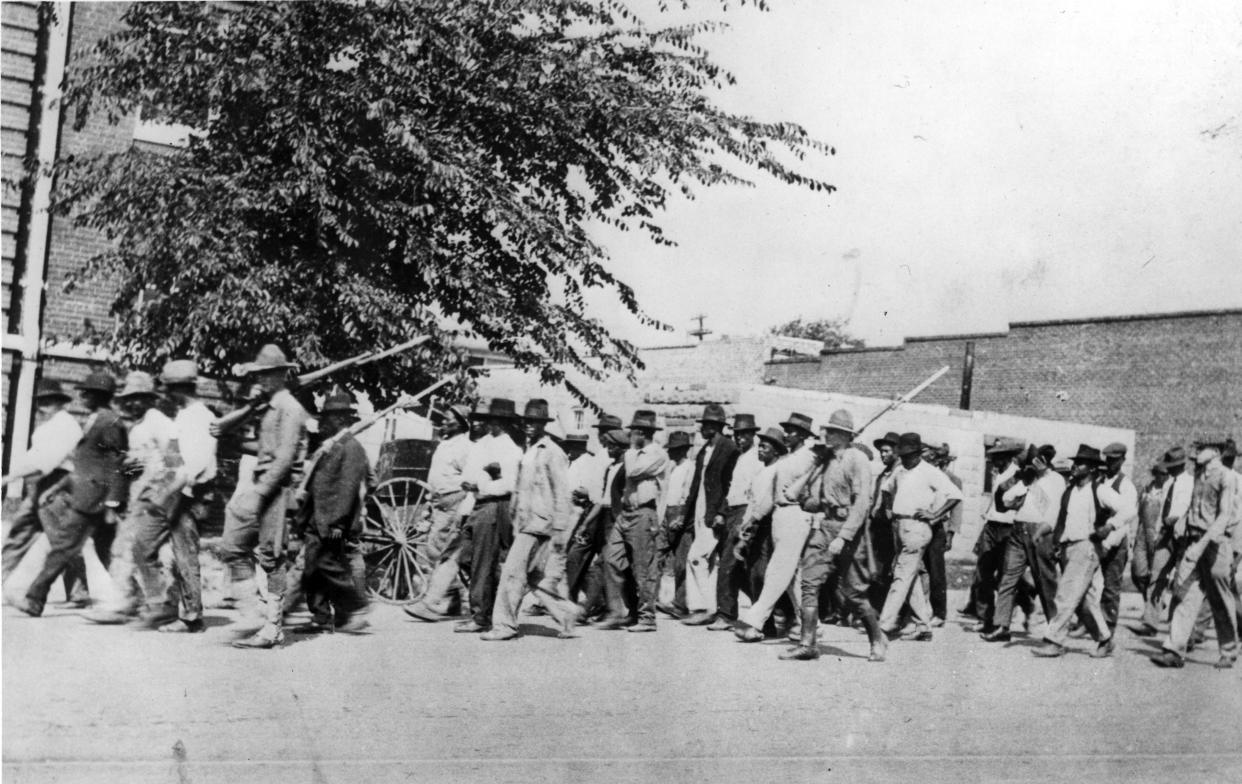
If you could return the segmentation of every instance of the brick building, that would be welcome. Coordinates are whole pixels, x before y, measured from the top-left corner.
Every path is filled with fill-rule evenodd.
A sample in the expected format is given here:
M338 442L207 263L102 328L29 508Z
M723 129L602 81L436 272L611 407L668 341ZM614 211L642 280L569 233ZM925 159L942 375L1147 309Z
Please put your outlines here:
M1186 444L1197 435L1223 432L1242 436L1242 309L1137 316L1011 323L1007 333L909 338L896 347L824 351L820 356L774 359L763 370L766 382L790 387L885 397L898 396L946 364L951 370L919 396L919 403L959 405L967 345L973 344L974 358L970 408L1014 415L1132 429L1137 433L1135 463L1141 475L1170 445Z

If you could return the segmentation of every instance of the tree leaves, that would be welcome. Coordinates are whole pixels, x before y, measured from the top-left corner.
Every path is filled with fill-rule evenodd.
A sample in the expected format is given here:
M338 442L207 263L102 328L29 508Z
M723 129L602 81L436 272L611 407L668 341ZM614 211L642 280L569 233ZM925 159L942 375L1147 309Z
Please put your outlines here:
M84 271L118 279L116 347L139 365L190 353L219 373L270 340L281 343L308 367L426 332L436 337L416 368L408 359L366 369L357 383L382 400L430 373L459 369L465 359L452 349L454 327L479 337L551 383L571 368L591 378L634 371L637 352L583 312L585 289L606 288L642 323L659 326L608 268L608 252L590 238L593 222L643 232L657 244L673 244L658 221L672 195L691 195L695 185L747 184L755 169L797 186L828 193L833 187L783 163L833 153L795 124L762 122L718 110L705 94L732 81L695 39L718 28L710 22L650 30L624 3L577 0L514 0L498 3L368 1L362 2L248 3L230 8L198 3L132 4L125 13L126 28L101 42L73 71L67 97L79 125L93 112L115 120L141 109L145 118L197 127L186 148L158 154L139 150L59 162L57 209L108 235L116 244Z

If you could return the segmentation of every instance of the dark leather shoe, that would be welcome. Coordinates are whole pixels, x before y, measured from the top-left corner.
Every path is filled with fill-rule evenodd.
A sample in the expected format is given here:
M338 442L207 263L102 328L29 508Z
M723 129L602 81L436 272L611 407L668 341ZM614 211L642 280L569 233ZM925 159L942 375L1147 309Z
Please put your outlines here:
M1151 657L1151 661L1159 667L1168 668L1183 668L1185 664L1183 657L1176 653L1168 650L1162 650L1161 653Z
M179 619L170 623L157 627L156 631L159 633L171 634L180 633L202 633L206 631L206 626L202 619L191 620L190 621Z
M1093 658L1106 658L1112 655L1115 648L1115 636L1110 636L1108 639L1098 643L1097 647L1089 654Z
M1147 623L1143 623L1135 627L1130 627L1132 633L1137 636L1142 637L1155 637L1160 631L1155 627Z
M734 633L739 641L748 643L761 642L764 638L763 633L759 630L746 624L740 623L734 629Z
M733 623L725 618L718 618L705 628L709 631L731 631L733 627Z
M715 619L715 614L704 611L697 611L680 620L682 624L690 626L705 626L711 624Z
M800 645L779 654L779 660L790 660L805 661L818 659L820 654L817 648Z
M657 603L656 610L675 619L679 619L683 618L688 614L686 610L669 604Z
M472 619L456 624L452 630L456 633L482 633L488 631L490 627L480 625Z
M298 634L330 634L334 632L334 627L332 623L325 623L312 621L291 627L288 627L287 631Z
M1053 642L1047 641L1044 644L1032 650L1034 656L1045 658L1052 658L1064 656L1066 652L1066 647Z
M1012 639L1010 630L1002 629L997 628L990 632L979 635L984 641L991 642L1008 642Z
M269 649L277 647L284 642L284 634L279 632L273 637L257 633L251 636L231 643L232 647L243 649Z
M924 629L919 631L915 631L901 636L901 639L905 641L926 642L932 641L933 635L929 629Z
M1214 669L1232 669L1236 661L1236 656L1222 655L1218 661L1213 665Z

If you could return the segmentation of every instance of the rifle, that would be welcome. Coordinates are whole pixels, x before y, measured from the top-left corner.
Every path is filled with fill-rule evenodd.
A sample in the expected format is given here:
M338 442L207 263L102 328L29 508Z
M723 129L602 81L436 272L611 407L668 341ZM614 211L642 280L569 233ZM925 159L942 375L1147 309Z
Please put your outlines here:
M413 348L429 340L431 336L420 336L406 342L379 352L364 352L356 356L334 363L323 368L294 377L289 386L291 391L306 389L316 385L339 371L363 366ZM211 427L212 436L219 438L238 426L251 417L266 410L269 404L265 398L251 401L238 409L216 420Z
M881 417L901 405L907 403L948 372L950 366L945 366L905 394L892 402L882 410L876 414L856 431L860 434Z
M411 408L417 405L420 399L453 380L452 376L442 379L413 396L403 395L398 401L367 418L359 421L347 428L349 434L356 435L370 427L394 411L404 408ZM301 480L294 494L294 498L290 508L295 514L302 508L309 489L309 481L319 460L327 450L322 446L308 458L304 467Z

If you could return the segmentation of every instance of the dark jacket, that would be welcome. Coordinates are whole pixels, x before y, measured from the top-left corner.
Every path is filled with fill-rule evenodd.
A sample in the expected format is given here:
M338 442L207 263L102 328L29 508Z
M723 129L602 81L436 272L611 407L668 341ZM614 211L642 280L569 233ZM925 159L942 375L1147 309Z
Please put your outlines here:
M369 465L364 449L352 434L345 433L320 457L313 467L308 486L306 517L320 537L326 537L330 530L337 529L345 533L353 532L360 522L361 494L369 472Z
M694 526L694 515L699 492L705 492L705 524L711 526L716 515L724 515L727 511L727 499L734 466L738 457L738 450L733 440L719 434L696 455L692 480L685 506L684 522L687 528ZM703 460L709 446L713 451L707 466L703 467ZM700 475L702 475L702 487L700 487Z
M70 500L72 508L84 514L101 514L106 505L123 508L128 495L128 484L123 471L123 464L128 452L127 431L118 415L108 408L97 411L73 454L72 494Z

